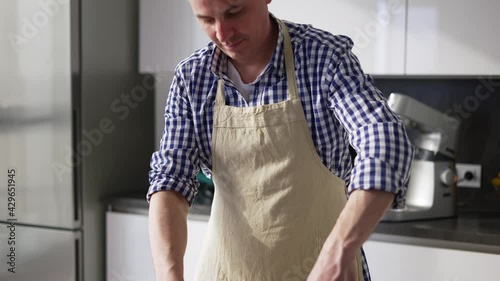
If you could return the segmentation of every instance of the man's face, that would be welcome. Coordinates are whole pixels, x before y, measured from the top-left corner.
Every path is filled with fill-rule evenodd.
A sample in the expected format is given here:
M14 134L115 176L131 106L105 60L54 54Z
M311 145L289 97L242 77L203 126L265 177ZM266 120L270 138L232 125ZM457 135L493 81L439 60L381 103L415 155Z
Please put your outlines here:
M234 60L244 63L250 61L254 57L259 55L262 50L269 32L268 28L269 16L267 6L272 0L189 0L193 11L203 29L214 43L227 55Z

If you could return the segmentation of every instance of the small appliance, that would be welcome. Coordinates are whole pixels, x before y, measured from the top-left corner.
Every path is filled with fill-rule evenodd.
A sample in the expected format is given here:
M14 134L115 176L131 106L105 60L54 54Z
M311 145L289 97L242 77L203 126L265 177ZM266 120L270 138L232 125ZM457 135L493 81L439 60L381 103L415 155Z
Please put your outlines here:
M381 221L403 221L438 218L452 217L456 215L456 197L457 179L455 163L458 140L458 134L461 123L459 119L452 117L410 97L399 93L392 93L388 99L388 106L402 118L409 137L416 150L415 156L411 170L410 179L406 197L406 208L388 210Z

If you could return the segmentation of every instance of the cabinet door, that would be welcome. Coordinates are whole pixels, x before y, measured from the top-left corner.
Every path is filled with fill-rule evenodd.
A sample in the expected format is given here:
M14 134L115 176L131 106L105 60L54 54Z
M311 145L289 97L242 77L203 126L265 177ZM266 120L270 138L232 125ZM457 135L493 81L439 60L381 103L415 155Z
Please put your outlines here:
M208 226L208 221L200 221L188 219L187 226L188 224L188 241L184 258L184 277L185 281L190 281L194 280L195 273L198 263L205 236Z
M5 281L26 281L30 280L43 281L54 281L58 280L69 281L82 280L82 255L81 232L61 229L34 227L12 223L6 224L0 223L0 280Z
M111 212L106 212L106 219L106 281L119 281L123 280L132 281L154 281L154 272L150 250L148 227L148 217L145 215Z
M139 72L147 73L172 72L180 61L186 58L196 50L205 46L210 41L197 22L190 6L189 1L185 0L140 0L139 39Z
M500 9L500 2L495 0L480 0L476 1L462 0L408 0L408 9L407 74L430 75L500 75L500 53L498 49L500 38L498 29L500 25L500 18L497 13Z
M154 281L154 270L150 248L148 228L148 215L113 212L106 212L106 255L107 281L119 281L123 280L132 281ZM209 222L188 219L188 237L186 250L184 258L184 281L193 281L194 275L207 228Z
M374 241L367 241L363 247L365 251L369 268L371 273L372 280L397 281L423 281L492 281L499 280L497 267L500 263L500 255L455 250L436 248L407 245Z
M311 24L315 27L329 31L334 34L341 34L349 36L354 42L353 52L357 55L365 72L371 74L400 74L404 74L405 38L405 18L406 0L350 1L312 0L308 1L296 0L273 0L269 6L271 12L279 18L299 23Z
M76 203L78 194L73 188L73 168L83 153L82 145L75 149L79 153L73 153L72 133L77 130L72 123L72 85L71 15L76 1L48 1L27 0L23 1L0 1L1 22L0 27L0 160L0 182L5 186L9 179L16 184L16 195L18 202L15 213L18 223L69 229L80 228L79 213ZM0 221L9 218L7 204L5 208L0 208ZM8 202L6 186L0 193L0 202ZM10 169L14 173L6 173Z

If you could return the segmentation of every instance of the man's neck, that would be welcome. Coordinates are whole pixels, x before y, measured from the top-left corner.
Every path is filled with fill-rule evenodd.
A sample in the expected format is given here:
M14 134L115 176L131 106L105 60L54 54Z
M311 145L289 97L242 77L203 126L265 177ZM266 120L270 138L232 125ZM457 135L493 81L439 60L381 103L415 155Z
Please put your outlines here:
M250 61L237 61L229 58L234 67L237 69L243 82L247 84L254 82L259 75L260 75L267 65L271 59L277 44L277 40L279 32L279 28L278 24L275 20L269 17L270 25L268 35L265 40L266 43L262 46L263 51L261 56Z

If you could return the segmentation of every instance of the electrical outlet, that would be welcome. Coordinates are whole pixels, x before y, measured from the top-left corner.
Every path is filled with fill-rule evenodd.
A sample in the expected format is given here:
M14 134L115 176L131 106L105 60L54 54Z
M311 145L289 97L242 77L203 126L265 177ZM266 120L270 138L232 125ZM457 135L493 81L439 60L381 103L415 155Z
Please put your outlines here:
M481 186L481 165L475 164L467 164L457 163L456 166L458 180L457 187L461 187L480 188Z

